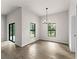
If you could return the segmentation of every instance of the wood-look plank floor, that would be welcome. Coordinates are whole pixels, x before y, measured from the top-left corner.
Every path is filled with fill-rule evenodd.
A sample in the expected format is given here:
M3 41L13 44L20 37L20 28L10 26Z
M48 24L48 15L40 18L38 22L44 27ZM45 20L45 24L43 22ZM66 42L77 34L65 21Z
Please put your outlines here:
M69 49L67 45L57 43L44 41L38 41L32 44L30 44L26 46L25 46L22 48L17 46L13 43L9 41L4 41L6 42L2 42L1 45L1 59L75 59L75 56L74 58L73 53L72 55L69 51Z

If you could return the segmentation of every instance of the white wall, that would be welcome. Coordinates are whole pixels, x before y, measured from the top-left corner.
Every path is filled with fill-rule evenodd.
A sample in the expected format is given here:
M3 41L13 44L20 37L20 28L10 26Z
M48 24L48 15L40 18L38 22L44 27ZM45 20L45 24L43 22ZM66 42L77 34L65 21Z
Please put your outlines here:
M16 34L15 32L16 36L15 34L15 44L21 47L22 47L37 40L39 37L39 17L30 11L24 8L18 8L13 11L9 13L11 14L8 14L7 18L8 20L7 24L8 22L8 25L7 26L11 23L15 22L15 28L16 26L15 30ZM35 38L31 38L30 35L30 23L35 23L36 25L36 37ZM7 27L7 28L8 28L9 27ZM9 39L9 38L8 37L8 39Z
M47 24L42 24L43 19L44 21L44 16L42 17L41 18L40 24L41 22L40 26L41 24L40 35L40 39L54 41L64 43L68 43L69 38L67 37L69 36L68 33L68 11L64 11L66 12L55 13L57 14L49 15L48 18L50 23L56 23L56 38L54 37L48 37L48 33L47 29L48 31L47 27L48 29Z
M35 41L39 39L39 17L29 10L24 8L22 8L22 46L24 46ZM36 37L35 38L31 38L30 33L30 23L35 23L36 25Z
M72 52L76 52L77 44L76 45L77 41L77 18L76 11L77 13L76 9L77 11L77 5L76 0L70 0L70 4L69 13L69 45L70 49Z
M41 22L44 18L45 17L40 17L40 18L32 12L24 8L18 8L16 9L10 13L8 14L7 19L8 20L7 23L7 30L8 28L9 23L11 23L15 22L16 29L15 42L17 45L22 47L39 39L41 39L53 41L64 43L68 43L68 38L69 40L68 35L69 37L68 32L68 28L69 30L68 23L69 25L68 20L68 11L66 11L54 14L50 15L49 16L49 20L52 20L48 22L56 23L56 38L49 38L47 34L47 25L43 24L41 24ZM30 23L35 23L36 25L36 37L35 38L31 38L30 35ZM8 36L7 34L7 38L8 40Z
M7 39L7 16L5 15L1 15L1 41L6 41Z
M9 39L9 33L8 35L9 31L9 24L11 23L15 23L15 44L19 46L23 45L22 44L22 8L18 7L20 8L17 8L11 12L7 15L7 39Z

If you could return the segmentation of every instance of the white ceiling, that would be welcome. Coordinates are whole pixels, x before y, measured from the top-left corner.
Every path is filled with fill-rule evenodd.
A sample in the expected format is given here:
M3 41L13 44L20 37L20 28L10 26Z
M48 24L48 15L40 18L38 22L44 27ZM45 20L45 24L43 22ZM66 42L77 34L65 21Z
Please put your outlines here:
M38 15L40 16L45 14L45 9L46 7L49 8L48 11L49 14L54 13L55 13L68 10L69 4L69 0L2 0L1 3L1 13L4 14L8 14L9 12L17 7L24 7L32 11Z

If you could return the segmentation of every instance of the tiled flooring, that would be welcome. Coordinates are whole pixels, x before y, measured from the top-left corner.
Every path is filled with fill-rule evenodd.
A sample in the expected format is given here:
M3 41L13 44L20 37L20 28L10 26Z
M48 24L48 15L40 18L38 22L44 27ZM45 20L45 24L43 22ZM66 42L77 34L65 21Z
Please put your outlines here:
M69 49L67 45L57 43L44 41L38 41L32 44L30 44L26 46L25 46L22 48L17 46L13 43L9 41L4 41L6 42L2 42L1 45L1 59L75 59L74 55L69 52Z

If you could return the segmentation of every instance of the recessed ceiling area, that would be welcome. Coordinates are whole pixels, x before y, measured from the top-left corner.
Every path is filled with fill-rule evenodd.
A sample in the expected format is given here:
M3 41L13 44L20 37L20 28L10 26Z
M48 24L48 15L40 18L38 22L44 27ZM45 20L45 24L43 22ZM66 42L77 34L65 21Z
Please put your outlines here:
M24 7L32 11L38 15L41 16L45 14L45 8L49 8L48 11L49 14L51 14L64 11L68 10L69 6L69 0L2 0L1 3L1 14L4 15L8 14L9 12L17 7Z

